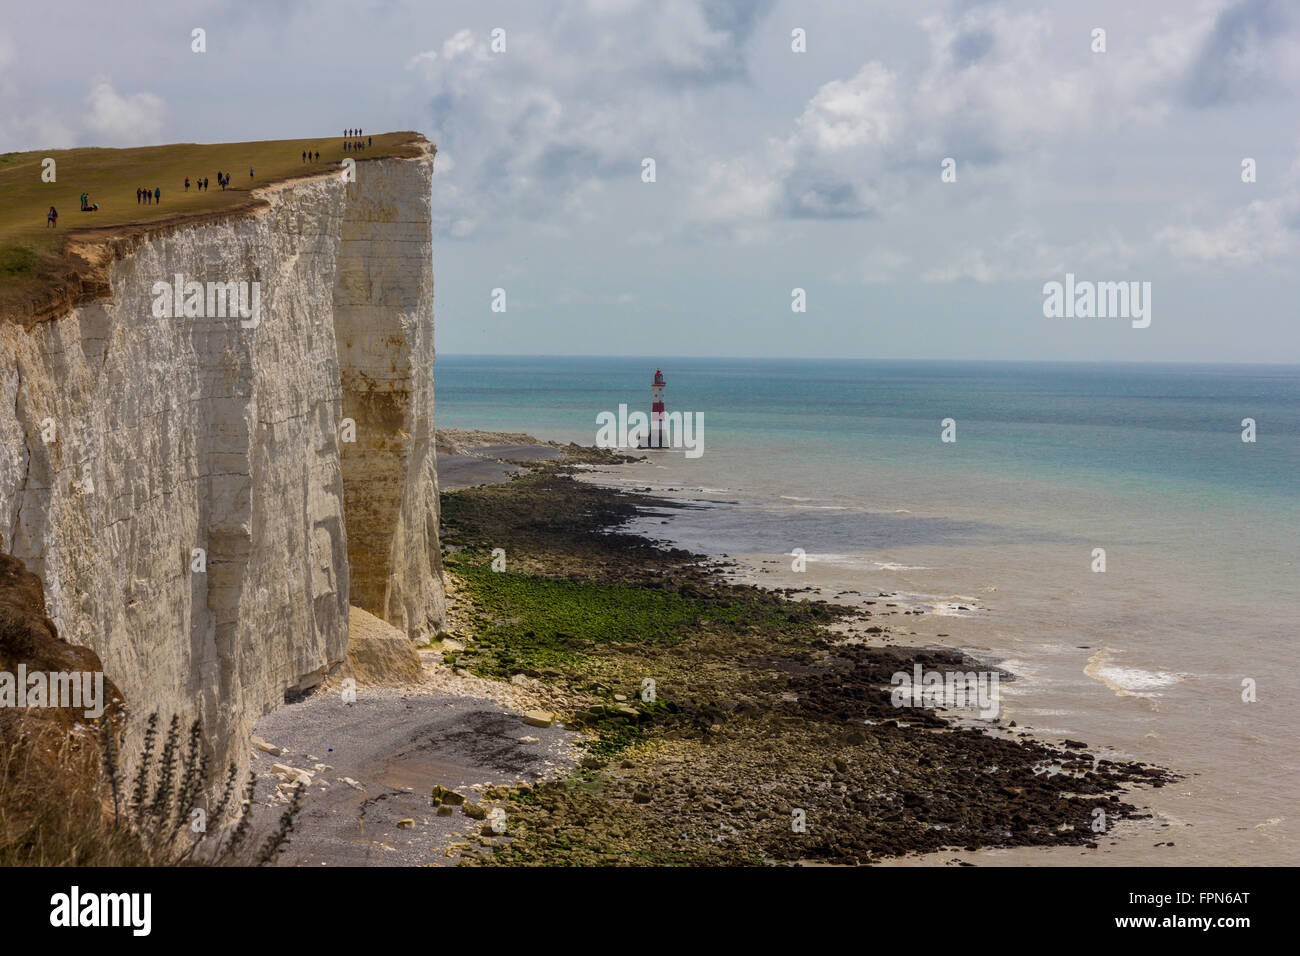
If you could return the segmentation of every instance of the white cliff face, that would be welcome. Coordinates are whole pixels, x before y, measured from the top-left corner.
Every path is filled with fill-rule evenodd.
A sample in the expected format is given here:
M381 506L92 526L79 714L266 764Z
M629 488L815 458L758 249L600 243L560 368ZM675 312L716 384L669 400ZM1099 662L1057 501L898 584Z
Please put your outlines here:
M442 619L444 606L438 538L438 497L433 419L433 343L430 197L432 170L432 163L396 163L381 176L364 175L364 164L358 168L358 183L349 185L333 291L334 324L344 415L356 423L356 441L342 445L343 482L351 573L352 603L422 639L436 630ZM423 197L417 206L408 202L411 195Z
M355 184L330 176L269 187L263 194L270 207L254 215L180 227L148 237L111 268L112 296L30 329L0 324L0 529L6 547L43 579L50 615L64 640L93 647L131 706L133 738L148 712L202 719L220 767L231 758L243 767L246 734L258 717L282 703L286 693L312 684L346 655L350 602L421 638L441 624L443 609L433 431L433 336L430 202L432 149L420 160L387 159L357 163ZM187 283L257 281L261 299L258 320L206 315L155 318L155 282L175 283L177 274ZM355 442L341 441L341 425L355 421ZM195 571L194 549L204 550L206 569Z

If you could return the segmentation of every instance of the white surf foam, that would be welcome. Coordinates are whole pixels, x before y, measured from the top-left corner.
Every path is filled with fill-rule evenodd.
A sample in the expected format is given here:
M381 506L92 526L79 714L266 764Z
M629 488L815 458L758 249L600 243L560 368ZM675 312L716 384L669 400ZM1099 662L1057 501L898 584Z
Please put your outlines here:
M1185 679L1188 675L1164 671L1155 671L1123 666L1113 662L1112 657L1114 653L1109 647L1103 647L1090 658L1084 669L1086 675L1103 683L1119 696L1150 698L1164 696L1159 690L1175 685Z

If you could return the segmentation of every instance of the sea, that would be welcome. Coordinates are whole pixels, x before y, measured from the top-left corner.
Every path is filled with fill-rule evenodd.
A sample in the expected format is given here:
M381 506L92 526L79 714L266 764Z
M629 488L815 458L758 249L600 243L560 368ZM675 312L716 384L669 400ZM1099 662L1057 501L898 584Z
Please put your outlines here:
M648 490L691 506L645 516L630 529L736 564L735 579L867 607L905 643L955 646L1015 677L1000 684L999 724L1050 742L1082 740L1096 757L1156 763L1182 775L1175 783L1129 795L1150 817L1115 824L1092 851L1078 847L947 851L899 861L920 866L959 859L980 864L1293 865L1300 861L1300 678L1297 625L1300 608L1300 366L498 356L439 355L434 370L438 427L530 432L543 439L594 444L601 420L627 409L649 412L651 378L663 370L666 408L702 425L697 452L651 449L643 462L587 476L613 486Z

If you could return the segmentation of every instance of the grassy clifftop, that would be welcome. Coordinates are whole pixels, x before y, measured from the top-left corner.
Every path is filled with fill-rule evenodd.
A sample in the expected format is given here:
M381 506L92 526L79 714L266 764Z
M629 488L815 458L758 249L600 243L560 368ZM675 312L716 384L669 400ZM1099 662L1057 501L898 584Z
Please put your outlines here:
M252 190L275 183L330 172L347 156L362 162L381 158L418 156L426 139L419 133L407 131L374 135L373 145L359 153L344 152L342 136L239 143L201 144L189 143L127 149L88 148L0 154L0 320L28 323L55 316L79 302L107 294L105 264L129 241L151 230L203 219L244 213L259 206ZM161 188L161 203L138 205L135 190ZM42 181L46 158L54 160L55 182ZM97 212L80 212L79 196L86 191ZM57 228L48 228L45 215L52 204L59 212ZM231 186L223 192L217 182L217 171L231 174ZM303 151L320 152L319 161L302 162ZM207 176L209 189L199 193L193 182ZM183 189L186 176L192 181L189 191Z

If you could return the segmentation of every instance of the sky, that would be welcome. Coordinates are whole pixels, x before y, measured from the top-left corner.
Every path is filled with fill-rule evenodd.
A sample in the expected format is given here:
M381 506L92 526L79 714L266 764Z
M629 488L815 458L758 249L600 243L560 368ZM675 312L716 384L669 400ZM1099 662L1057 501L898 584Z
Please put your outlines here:
M557 2L175 2L76 2L10 5L0 26L0 150L318 137L355 125L369 131L417 129L437 144L433 198L436 339L442 353L1300 363L1300 110L1300 5L1289 0L777 2L773 0L561 0ZM1135 282L1149 290L1149 326L1121 317L1047 317L1044 286L1071 273L1077 282ZM205 30L206 52L194 52L193 30ZM504 290L505 311L493 311L495 289Z

